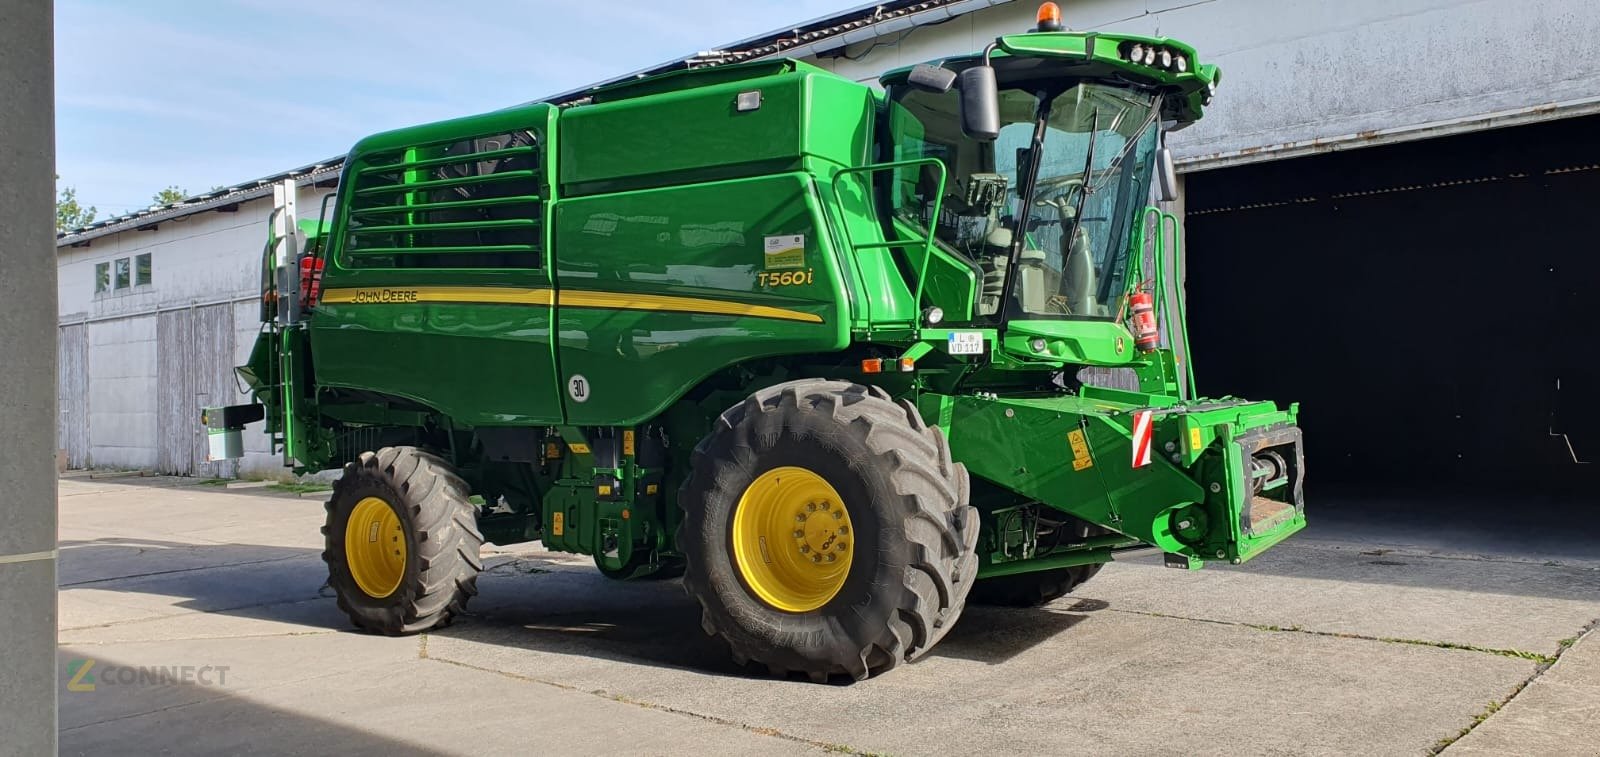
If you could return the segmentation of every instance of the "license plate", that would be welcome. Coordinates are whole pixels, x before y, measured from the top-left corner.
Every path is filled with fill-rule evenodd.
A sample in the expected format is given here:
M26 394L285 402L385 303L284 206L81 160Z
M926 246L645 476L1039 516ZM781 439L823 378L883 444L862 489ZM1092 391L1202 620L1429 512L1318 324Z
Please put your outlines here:
M984 335L980 332L953 332L948 335L948 353L954 355L965 355L982 354L984 350Z

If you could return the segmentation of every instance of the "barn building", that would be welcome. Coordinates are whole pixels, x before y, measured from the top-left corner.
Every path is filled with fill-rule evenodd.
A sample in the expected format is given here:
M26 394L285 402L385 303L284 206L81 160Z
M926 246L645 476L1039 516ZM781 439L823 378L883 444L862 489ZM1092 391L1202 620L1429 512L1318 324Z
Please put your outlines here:
M1600 19L1589 0L1270 0L1070 0L1062 2L1068 27L1169 35L1191 43L1226 75L1206 120L1174 135L1171 144L1179 160L1193 348L1201 391L1300 402L1313 474L1326 482L1382 474L1399 483L1567 480L1600 455L1594 406L1581 398L1600 384L1585 336L1594 319L1585 299L1600 273L1593 243L1578 232L1600 185L1600 57L1583 51L1600 33ZM341 161L337 159L103 222L59 236L60 442L73 466L138 467L173 473L225 476L278 471L261 434L248 434L251 454L237 466L205 464L195 408L242 401L230 369L244 360L257 329L258 276L274 182L295 179L302 216L336 188ZM1036 7L1032 0L887 0L728 44L639 73L776 56L796 57L864 82L899 66L981 49L997 35L1030 28ZM545 99L575 101L579 90Z

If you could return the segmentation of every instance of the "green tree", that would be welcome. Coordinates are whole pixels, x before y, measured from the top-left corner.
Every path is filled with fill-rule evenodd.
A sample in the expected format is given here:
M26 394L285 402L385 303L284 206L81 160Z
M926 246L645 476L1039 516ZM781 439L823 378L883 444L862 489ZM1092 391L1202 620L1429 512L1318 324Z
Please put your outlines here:
M77 201L75 187L58 187L56 207L57 214L56 225L58 233L63 233L86 226L95 220L98 209L92 206L85 208ZM59 182L59 174L54 177Z
M187 190L180 188L176 185L172 185L160 190L152 196L153 203L157 205L165 205L180 202L189 196Z

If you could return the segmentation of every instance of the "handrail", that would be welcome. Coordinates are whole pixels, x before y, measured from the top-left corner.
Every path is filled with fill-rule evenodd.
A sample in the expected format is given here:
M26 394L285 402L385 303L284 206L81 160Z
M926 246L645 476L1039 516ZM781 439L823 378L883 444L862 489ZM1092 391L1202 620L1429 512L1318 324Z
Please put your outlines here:
M832 179L832 189L836 203L842 208L843 198L840 192L840 179L847 174L862 173L872 174L879 171L916 166L934 165L937 169L938 179L936 192L932 207L931 222L936 229L942 208L947 170L943 162L935 158L925 157L844 168L837 172ZM843 225L847 243L855 250L911 247L919 243L923 245L922 263L918 270L913 302L914 318L920 320L919 315L922 308L922 298L936 232L931 229L920 239L910 238L858 244L853 241L848 220Z
M1146 206L1138 216L1138 227L1133 243L1139 253L1130 266L1137 271L1136 282L1142 282L1144 256L1149 254L1152 262L1152 288L1156 297L1157 318L1168 330L1168 343L1176 355L1180 338L1183 351L1183 361L1179 368L1182 373L1180 391L1187 390L1187 400L1198 396L1191 358L1192 353L1187 326L1187 315L1183 288L1181 252L1178 245L1181 232L1177 217L1154 206ZM1169 294L1166 265L1168 249L1174 252L1174 266L1179 273Z
M1183 361L1183 368L1189 393L1189 399L1194 399L1198 397L1192 359L1192 351L1187 324L1186 295L1186 282L1182 273L1184 269L1184 255L1181 246L1181 226L1175 215L1169 212L1162 212L1160 232L1163 242L1164 251L1169 248L1173 255L1175 280L1173 286L1174 306L1177 312L1178 326L1177 332L1182 335Z

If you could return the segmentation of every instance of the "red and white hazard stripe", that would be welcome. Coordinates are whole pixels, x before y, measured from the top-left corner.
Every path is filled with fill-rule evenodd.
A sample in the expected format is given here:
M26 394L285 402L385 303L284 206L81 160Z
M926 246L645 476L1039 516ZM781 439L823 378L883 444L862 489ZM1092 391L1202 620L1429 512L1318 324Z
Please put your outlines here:
M1134 413L1132 444L1132 468L1139 468L1147 465L1151 462L1152 410L1141 410Z

